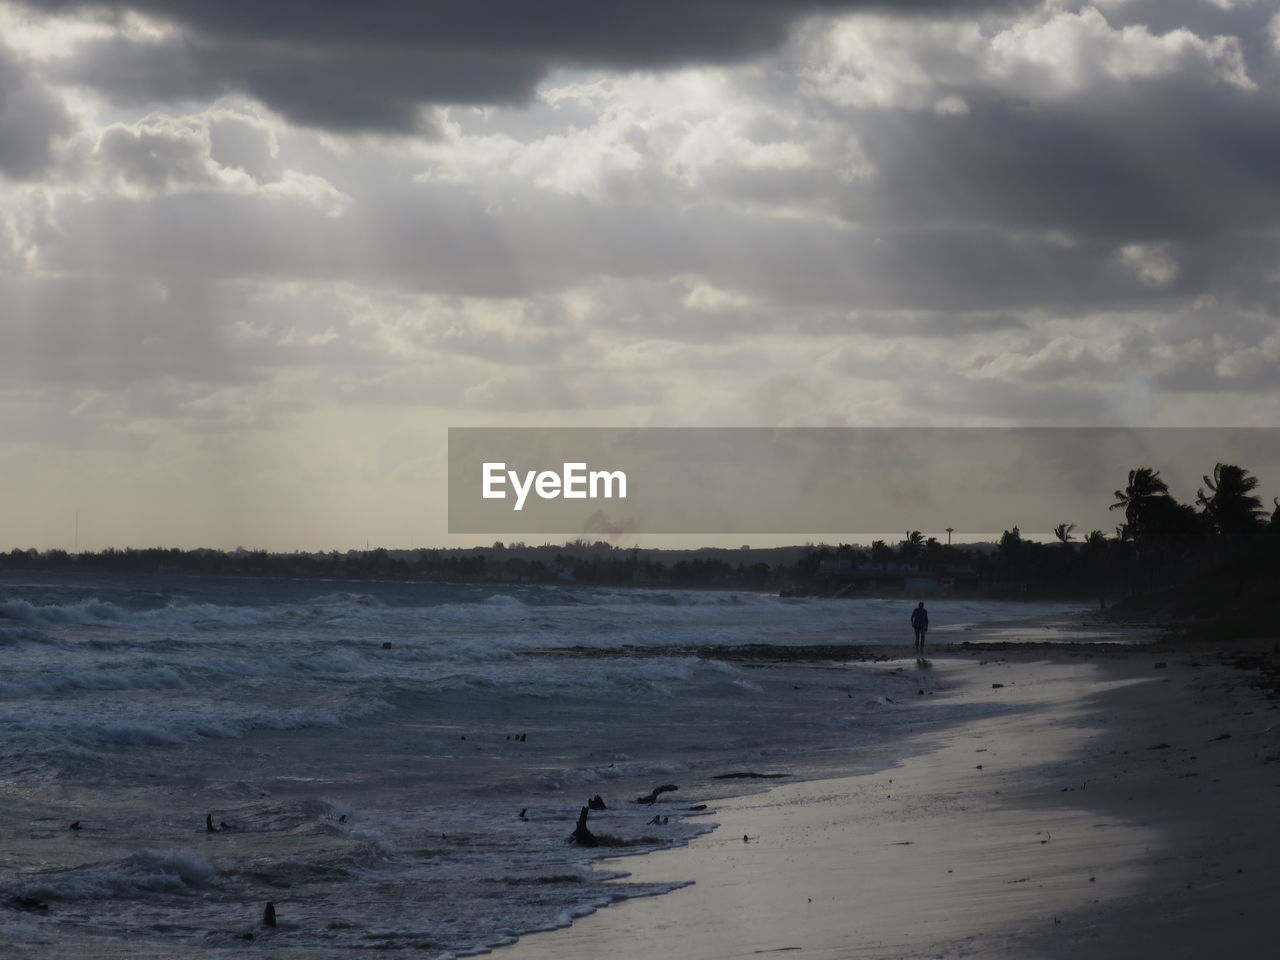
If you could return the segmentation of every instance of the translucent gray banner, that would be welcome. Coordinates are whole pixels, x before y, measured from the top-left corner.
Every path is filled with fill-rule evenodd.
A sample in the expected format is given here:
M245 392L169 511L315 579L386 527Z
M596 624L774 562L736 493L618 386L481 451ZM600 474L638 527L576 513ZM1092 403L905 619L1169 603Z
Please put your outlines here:
M1280 428L451 428L449 432L449 533L595 535L700 533L830 535L907 530L989 532L1020 525L1024 532L1048 531L1063 521L1110 533L1122 517L1107 510L1132 468L1156 468L1176 499L1190 503L1218 461L1241 465L1260 478L1266 506L1280 490Z

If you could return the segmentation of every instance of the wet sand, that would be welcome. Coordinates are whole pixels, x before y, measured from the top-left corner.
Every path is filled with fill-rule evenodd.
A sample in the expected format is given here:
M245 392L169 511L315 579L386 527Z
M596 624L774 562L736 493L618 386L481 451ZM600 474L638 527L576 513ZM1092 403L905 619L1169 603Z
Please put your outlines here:
M897 766L864 776L795 783L714 804L717 830L684 848L602 863L642 881L694 881L691 886L662 897L627 901L497 952L505 960L570 960L574 958L720 960L784 953L826 958L1027 957L1194 957L1269 954L1280 881L1280 703L1249 683L1255 674L1218 663L1212 651L1065 650L951 651L932 658L932 669L954 697L1007 707L982 719L922 731L904 745Z

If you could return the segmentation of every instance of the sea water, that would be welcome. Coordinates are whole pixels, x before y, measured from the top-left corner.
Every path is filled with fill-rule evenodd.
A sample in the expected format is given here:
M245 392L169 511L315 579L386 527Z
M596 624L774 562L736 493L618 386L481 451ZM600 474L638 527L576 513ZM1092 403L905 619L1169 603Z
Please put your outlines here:
M590 866L594 858L675 845L714 827L714 799L758 781L724 774L818 775L853 771L887 755L904 730L982 706L950 704L937 674L859 659L802 668L781 661L713 656L718 647L897 643L910 650L909 601L868 599L829 601L726 592L181 576L2 574L0 595L0 954L21 958L222 956L361 957L374 950L444 958L479 953L627 897L662 894L679 885L636 884ZM964 638L987 622L1047 614L1053 607L941 599L932 604L935 642ZM590 814L589 827L626 845L589 848L568 843L582 804L598 794L607 808ZM634 802L659 785L677 785L651 805ZM277 927L260 922L265 903L275 903Z

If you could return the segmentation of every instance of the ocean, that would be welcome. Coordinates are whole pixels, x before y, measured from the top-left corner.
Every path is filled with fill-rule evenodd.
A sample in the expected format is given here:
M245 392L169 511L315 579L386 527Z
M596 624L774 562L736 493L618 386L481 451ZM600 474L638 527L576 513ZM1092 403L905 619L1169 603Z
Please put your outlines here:
M384 950L437 959L482 953L625 898L660 895L681 885L628 883L623 873L592 868L596 859L680 844L715 827L715 798L773 783L759 774L812 778L883 768L906 732L1002 706L951 703L937 673L912 668L908 599L818 600L729 592L147 575L7 573L0 583L0 954L17 958L144 958L269 955L274 958L353 958ZM934 644L981 634L985 625L1060 614L1062 607L942 598L930 602ZM751 646L836 646L896 643L904 659L798 665ZM590 813L589 828L624 845L585 847L568 842L582 806L598 795L606 808ZM275 905L277 926L261 923L267 902ZM669 784L652 805L634 801Z

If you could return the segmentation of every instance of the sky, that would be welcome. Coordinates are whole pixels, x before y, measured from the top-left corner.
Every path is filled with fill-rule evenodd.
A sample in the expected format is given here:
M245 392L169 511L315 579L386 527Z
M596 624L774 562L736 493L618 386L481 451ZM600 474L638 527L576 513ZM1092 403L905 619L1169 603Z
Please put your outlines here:
M285 550L470 543L446 533L447 428L481 426L1274 426L1280 423L1280 10L1278 0L813 0L470 0L444 3L217 0L0 1L0 549L166 545ZM1043 530L1064 519L1047 511L1022 525ZM1125 483L1099 477L1100 499ZM1268 502L1280 477L1262 477Z

